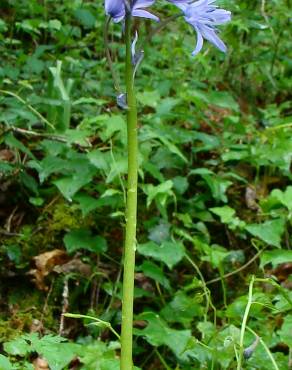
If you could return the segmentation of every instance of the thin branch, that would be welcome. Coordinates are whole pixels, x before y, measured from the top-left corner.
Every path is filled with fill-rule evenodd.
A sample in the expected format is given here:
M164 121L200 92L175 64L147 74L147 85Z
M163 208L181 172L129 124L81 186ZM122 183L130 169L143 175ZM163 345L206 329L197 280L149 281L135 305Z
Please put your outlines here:
M44 123L50 127L54 130L56 130L55 129L54 125L50 122L39 112L23 99L18 95L12 92L5 90L0 90L1 93L11 96L15 98L23 104L34 114Z
M262 254L265 249L265 248L261 250L258 253L252 257L247 263L243 265L239 268L231 272L226 274L221 277L215 278L211 280L206 282L206 285L209 285L220 281L236 274L242 271L248 267L251 264Z

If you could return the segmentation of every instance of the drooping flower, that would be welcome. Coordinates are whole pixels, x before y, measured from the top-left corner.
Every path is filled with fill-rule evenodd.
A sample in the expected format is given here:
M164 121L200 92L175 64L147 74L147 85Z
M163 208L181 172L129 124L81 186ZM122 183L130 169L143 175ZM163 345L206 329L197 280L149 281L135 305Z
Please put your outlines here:
M124 19L126 15L126 6L125 0L105 0L105 8L106 14L111 16L116 23L117 23ZM144 9L151 6L156 0L133 0L130 4L130 11L132 16L152 19L159 22L159 18L146 10Z
M114 21L116 23L121 21L125 16L125 4L123 0L105 0L105 11L107 15L111 16Z
M195 49L192 54L193 55L197 54L202 50L204 38L210 42L223 52L226 52L226 46L223 41L219 38L217 26L227 23L231 20L231 12L219 8L214 4L216 0L200 0L195 2L191 2L188 0L167 0L174 4L182 10L186 21L193 26L197 34L197 44Z

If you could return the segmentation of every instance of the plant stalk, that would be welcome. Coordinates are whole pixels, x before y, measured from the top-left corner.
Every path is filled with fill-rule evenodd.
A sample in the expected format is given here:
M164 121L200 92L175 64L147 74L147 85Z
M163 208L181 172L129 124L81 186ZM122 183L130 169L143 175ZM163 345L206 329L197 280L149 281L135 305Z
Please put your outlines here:
M126 228L125 235L124 258L123 292L122 305L121 349L121 361L120 370L133 370L132 351L132 344L133 310L134 288L135 255L136 245L136 234L137 212L137 192L138 170L138 149L137 126L137 115L136 100L134 90L133 68L131 54L131 16L127 14L125 24L126 54L126 81L127 103L128 108L127 113L128 161L127 201L126 204Z

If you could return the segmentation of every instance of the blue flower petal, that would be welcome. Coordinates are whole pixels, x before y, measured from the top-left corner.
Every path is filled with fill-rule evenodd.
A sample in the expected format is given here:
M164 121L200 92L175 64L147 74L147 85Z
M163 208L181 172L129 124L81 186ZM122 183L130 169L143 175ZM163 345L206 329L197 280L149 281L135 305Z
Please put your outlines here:
M137 9L132 11L132 15L135 17L140 17L145 18L152 19L156 21L159 21L159 18L156 16L145 10L141 9Z

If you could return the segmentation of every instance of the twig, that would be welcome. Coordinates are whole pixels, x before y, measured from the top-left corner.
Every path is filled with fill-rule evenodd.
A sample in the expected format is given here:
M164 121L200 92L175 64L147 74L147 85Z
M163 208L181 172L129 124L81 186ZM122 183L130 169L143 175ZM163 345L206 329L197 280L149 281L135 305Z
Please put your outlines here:
M4 90L0 90L1 93L11 96L15 98L23 104L42 121L54 130L55 130L54 125L51 123L39 112L23 99L18 95L12 92Z
M224 275L217 278L215 278L206 282L206 285L209 285L220 281L236 274L242 271L248 267L251 264L262 254L265 249L264 247L262 250L261 250L255 255L245 264L243 265L239 268Z
M63 291L62 295L63 299L62 312L60 320L59 333L60 336L64 335L64 331L65 315L67 313L69 306L69 289L68 278L66 277L65 276L64 283Z
M92 146L90 145L86 146L78 144L79 143L74 142L72 143L67 140L66 137L59 135L49 134L45 133L41 133L30 130L19 128L12 126L7 123L6 122L7 128L4 132L10 132L10 131L26 136L26 135L31 136L42 138L46 138L55 141L69 144L73 144L79 147L84 148L89 148Z
M8 233L10 233L11 227L11 223L14 216L18 208L18 206L16 206L11 213L7 219L6 223L5 224L5 228Z

